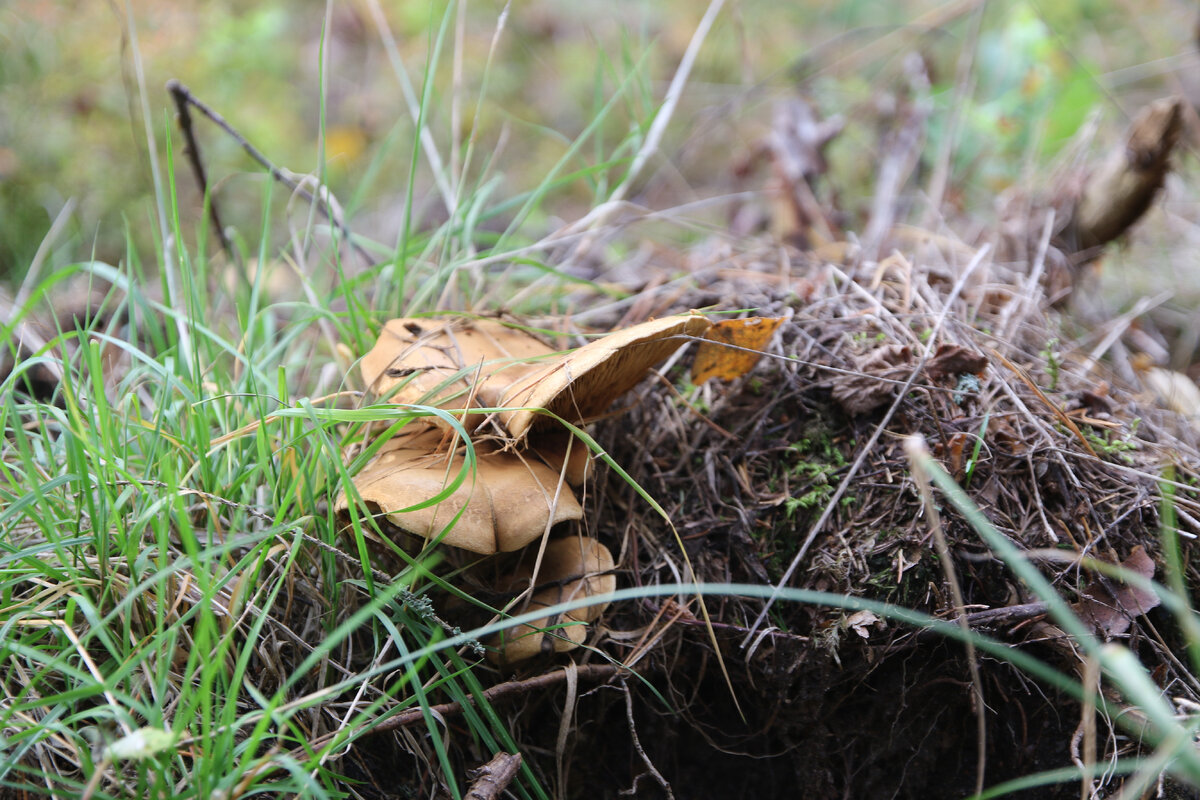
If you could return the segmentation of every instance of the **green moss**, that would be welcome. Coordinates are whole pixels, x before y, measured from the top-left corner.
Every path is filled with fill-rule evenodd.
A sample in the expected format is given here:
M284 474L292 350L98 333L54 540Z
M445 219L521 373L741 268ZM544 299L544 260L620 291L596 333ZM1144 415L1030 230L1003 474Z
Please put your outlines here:
M849 464L842 448L853 444L840 442L828 432L831 421L816 417L805 427L805 435L788 446L770 473L761 478L771 493L779 492L787 485L790 494L771 518L761 520L761 528L751 534L759 546L765 566L774 577L779 577L790 562L802 540L808 519L823 510L832 499L838 487L838 473ZM847 507L855 502L855 498L847 496L838 502Z

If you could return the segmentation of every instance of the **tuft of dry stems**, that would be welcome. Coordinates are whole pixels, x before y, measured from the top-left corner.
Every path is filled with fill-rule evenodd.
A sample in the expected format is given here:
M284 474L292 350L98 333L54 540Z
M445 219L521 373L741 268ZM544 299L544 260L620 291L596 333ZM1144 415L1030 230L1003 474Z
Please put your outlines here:
M701 304L787 317L777 347L750 376L732 384L706 385L675 399L663 392L632 408L629 420L610 429L602 444L650 494L659 499L685 538L696 542L707 581L747 580L876 597L879 563L888 563L898 591L932 542L900 442L907 435L920 434L1001 532L1025 549L1060 548L1117 563L1136 546L1158 550L1160 481L1174 467L1178 489L1193 485L1200 473L1200 437L1190 422L1119 376L1132 369L1112 361L1128 351L1105 349L1128 329L1127 319L1079 331L1050 309L1042 268L1047 236L1033 261L997 262L988 247L912 231L892 232L878 260L850 256L839 263L796 251L746 247L727 261L691 273L692 287L682 292L652 286L627 306L678 309ZM630 523L621 504L611 521L602 514L596 524L622 539L622 550L636 555L634 583L655 584L677 580L672 540L657 534L651 514ZM971 610L1031 602L1017 581L967 567L960 575L964 599L954 602L947 587L914 594L921 609L953 616L960 604ZM732 628L748 660L779 631L776 623L764 628L769 610L793 634L819 636L812 613L733 600L719 621L746 620ZM789 471L796 451L819 462L823 457L808 442L821 437L839 454L821 478L831 485L812 509L787 512L788 503L815 489L803 472ZM627 626L652 625L666 671L684 670L676 618L663 606L628 615ZM948 511L942 522L949 556L970 565L987 556L964 520ZM1145 639L1159 669L1191 686L1190 678L1161 635ZM1184 536L1200 536L1200 503L1191 491L1175 493ZM944 374L930 367L941 355L961 352L985 364L977 373ZM1089 578L1076 568L1048 566L1068 597L1084 596ZM879 401L863 409L839 403L839 390L848 386ZM1023 630L1018 617L998 630Z

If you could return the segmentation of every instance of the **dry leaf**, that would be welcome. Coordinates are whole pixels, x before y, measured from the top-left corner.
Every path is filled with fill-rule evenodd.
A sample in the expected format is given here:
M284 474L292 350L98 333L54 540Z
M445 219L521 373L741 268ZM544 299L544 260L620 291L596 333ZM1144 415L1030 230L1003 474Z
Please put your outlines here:
M477 472L465 476L461 485L438 503L429 502L447 489L465 467L465 457L459 448L452 452L442 449L443 439L449 436L440 429L423 424L394 436L352 481L364 501L379 508L391 522L406 531L428 539L439 537L442 543L483 554L517 550L542 535L547 528L564 521L581 519L582 509L571 490L560 482L559 473L539 462L510 453L500 452L486 442L476 442ZM334 503L336 511L344 511L349 503L343 491ZM461 509L462 517L450 525Z
M752 317L743 319L724 320L713 324L705 335L706 341L700 344L692 368L692 382L698 386L713 377L725 380L732 380L749 372L761 358L761 353L786 317L772 318ZM752 350L761 352L746 352Z
M514 438L522 439L534 428L556 424L550 416L537 413L536 409L545 409L573 423L582 423L604 412L616 398L635 386L650 368L671 354L689 337L702 336L712 324L701 315L694 313L686 316L672 317L639 324L610 334L575 350L562 354L536 370L526 373L505 390L498 405L516 409L500 413L501 422Z
M869 413L892 400L898 390L895 381L906 379L913 354L908 346L893 344L880 347L857 359L856 369L860 374L838 376L833 382L832 395L847 414L854 416Z
M859 636L864 639L869 638L870 627L882 622L881 618L869 610L860 610L851 615L843 620L842 624L847 630L852 630Z
M1200 429L1200 388L1187 374L1151 366L1138 374L1145 386L1155 394L1161 404L1188 419L1194 428Z
M988 362L985 356L957 345L943 343L925 365L925 372L931 381L936 382L946 377L964 374L977 374L983 371Z
M1139 616L1158 606L1161 602L1156 594L1112 579L1096 582L1096 585L1073 607L1081 619L1107 638L1124 634L1129 628L1133 617ZM1150 580L1155 575L1155 564L1142 546L1138 544L1121 564L1124 569Z
M506 584L498 587L500 591L518 592L526 588L532 578L537 584L547 586L535 592L527 607L513 610L522 612L551 606L577 598L609 594L616 589L616 578L612 573L614 562L610 551L603 545L590 537L572 536L548 541L538 575L532 576L533 558L528 553L522 566L509 577ZM506 632L495 643L501 649L489 654L492 660L513 663L528 659L542 652L563 652L578 647L586 636L586 626L578 623L589 623L597 619L607 606L606 601L523 625ZM538 629L562 625L554 630L555 635L547 636Z

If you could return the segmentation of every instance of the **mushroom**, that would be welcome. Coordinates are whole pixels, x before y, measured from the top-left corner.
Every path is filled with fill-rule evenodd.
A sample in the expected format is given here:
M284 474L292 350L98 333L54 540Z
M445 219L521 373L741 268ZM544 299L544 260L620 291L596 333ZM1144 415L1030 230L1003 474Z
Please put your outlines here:
M353 481L364 501L379 508L393 524L408 532L480 554L490 554L520 549L560 522L582 518L582 509L571 490L561 485L560 473L543 464L513 453L502 452L486 441L475 443L476 473L461 475L461 482L455 485L466 466L466 455L457 448L448 451L439 447L447 434L437 428L417 423L411 432L406 430L392 437ZM345 491L335 501L335 510L344 511L349 504Z
M450 410L496 406L505 388L514 381L541 368L536 360L552 355L555 351L538 339L520 329L507 326L495 320L457 317L446 319L401 318L387 321L375 345L359 362L364 384L376 395L397 403L430 405ZM483 421L481 415L467 415L462 424L471 432ZM447 427L447 422L435 419L435 423Z
M540 568L535 579L530 557L498 588L509 591L518 591L526 587L532 578L545 587L535 591L525 610L539 610L581 597L591 597L609 594L616 589L616 579L612 572L614 563L610 550L594 539L582 535L550 540L546 545ZM492 642L498 649L489 652L489 659L496 663L514 663L529 659L543 652L552 653L569 651L582 644L586 636L587 624L596 620L609 604L606 600L585 607L545 617L502 633Z
M500 412L500 419L509 433L519 441L532 430L554 424L553 417L537 413L541 408L573 423L585 422L606 410L615 399L635 386L650 368L675 351L683 342L682 336L702 336L712 325L706 318L693 312L689 315L654 320L612 333L549 361L538 369L519 375L502 393L498 405L514 409Z
M700 336L711 327L707 319L695 313L640 324L608 335L575 350L558 353L525 331L488 319L395 319L386 324L376 345L360 361L361 376L372 393L396 403L423 404L449 410L497 408L497 420L511 438L503 451L489 439L473 437L477 470L469 473L464 448L448 444L458 438L438 416L412 423L386 443L353 480L362 500L380 509L394 525L418 536L482 554L513 551L524 547L560 522L582 519L582 507L565 483L584 484L592 465L590 449L556 424L553 415L578 425L604 412L615 399L640 381L648 369L674 352L686 336ZM610 593L616 587L611 552L591 538L576 536L547 542L537 580L546 585L529 599L529 608L547 608L572 597ZM599 603L515 629L500 640L497 658L512 664L546 650L559 652L579 646L587 633L583 624L595 620L607 603ZM534 578L531 567L509 577L508 588L515 591ZM462 426L473 434L484 420L480 413L463 413ZM342 512L350 502L343 491L334 504ZM546 635L542 629L569 622L557 635Z
M570 485L577 487L582 486L592 474L592 454L588 446L568 430L555 431L551 430L539 434L534 441L529 443L529 448L548 466L555 472L562 475Z
M636 385L650 368L676 350L686 336L702 336L712 324L696 313L642 323L605 336L575 350L557 353L525 331L488 319L453 318L448 320L396 319L387 322L375 346L361 359L360 370L365 383L373 392L399 403L421 403L447 409L507 407L498 415L507 432L522 441L532 429L552 426L552 417L537 413L543 408L572 423L581 423L605 411L615 399ZM482 422L479 415L467 415L462 424L471 432Z

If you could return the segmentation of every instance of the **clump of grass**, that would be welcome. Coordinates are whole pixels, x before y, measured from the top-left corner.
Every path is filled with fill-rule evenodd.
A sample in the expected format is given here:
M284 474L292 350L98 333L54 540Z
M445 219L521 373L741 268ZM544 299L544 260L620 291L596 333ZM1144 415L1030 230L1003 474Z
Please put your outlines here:
M204 220L193 240L179 209L182 179L170 130L158 203L158 285L148 278L131 236L125 263L77 262L37 281L20 313L31 317L68 280L108 287L96 313L52 335L42 350L18 364L0 388L0 527L0 731L0 787L63 797L238 797L252 795L343 796L347 785L338 753L390 715L423 708L430 758L450 795L463 795L461 751L444 744L432 697L460 703L477 746L487 752L518 749L507 727L483 697L476 640L438 617L431 596L482 603L438 575L436 551L410 556L393 575L374 570L365 534L376 521L353 513L348 530L327 499L348 477L342 447L365 425L399 425L424 411L391 406L365 407L350 375L352 354L363 352L386 317L448 308L485 308L502 294L523 291L547 312L562 289L580 283L545 263L545 254L603 230L601 218L546 241L530 232L556 194L583 182L601 205L638 178L626 159L654 153L646 138L654 108L627 104L630 92L645 85L645 65L636 60L608 63L596 82L610 93L551 169L522 194L498 198L488 173L496 169L470 141L452 138L454 172L435 175L447 219L431 228L414 217L424 161L445 170L433 137L414 134L410 145L378 156L410 159L404 222L394 242L358 241L378 261L365 264L312 220L284 246L271 242L280 203L268 181L262 192L263 217L249 246L237 223L232 263L258 265L236 281L208 247ZM433 116L433 74L446 68L456 6L448 5L434 28L425 79L414 96L414 127L424 132ZM57 363L62 377L52 397L29 397L22 376L46 361ZM638 114L623 141L599 137L617 112ZM522 796L548 796L528 766L518 782Z

